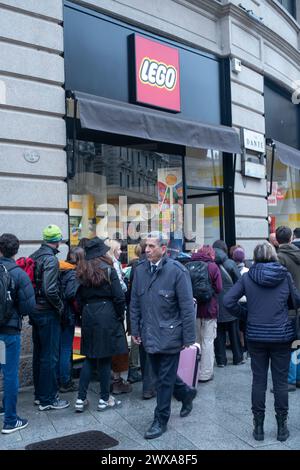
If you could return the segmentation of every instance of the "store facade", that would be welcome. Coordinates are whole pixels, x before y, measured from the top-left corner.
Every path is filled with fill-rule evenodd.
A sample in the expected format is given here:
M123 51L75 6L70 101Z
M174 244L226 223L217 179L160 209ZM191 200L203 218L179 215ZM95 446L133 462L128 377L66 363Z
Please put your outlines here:
M232 166L232 154L240 151L239 136L235 130L222 125L222 109L226 97L222 95L221 79L228 62L150 33L85 8L66 2L64 15L66 83L68 112L67 125L69 177L70 243L77 244L81 237L98 236L122 239L128 262L139 237L151 230L159 230L172 239L170 251L190 250L204 243L210 243L225 236L225 228L234 226L229 210L224 212L228 194L224 180L224 167ZM81 35L76 34L80 25Z

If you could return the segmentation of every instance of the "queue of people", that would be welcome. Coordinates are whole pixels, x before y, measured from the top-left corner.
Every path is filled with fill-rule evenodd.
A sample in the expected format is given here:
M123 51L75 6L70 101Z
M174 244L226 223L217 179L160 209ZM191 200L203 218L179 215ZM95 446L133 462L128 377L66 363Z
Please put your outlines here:
M18 367L20 352L20 334L23 316L28 315L32 326L34 402L40 411L65 409L70 406L69 401L59 398L59 392L78 392L74 410L82 413L88 405L88 390L93 371L97 371L100 384L98 412L119 406L122 402L115 396L132 391L131 383L142 381L143 399L156 398L153 422L145 434L145 439L154 439L166 432L171 410L172 395L182 403L180 415L183 419L191 413L198 388L186 384L177 373L181 351L197 342L201 349L198 380L202 384L214 379L214 364L223 369L228 363L226 348L229 339L234 365L241 366L245 363L244 351L250 355L253 378L252 387L253 436L257 440L264 440L264 420L268 370L270 361L273 381L274 403L278 428L277 439L284 442L288 437L288 393L300 385L300 372L292 345L295 335L294 321L297 309L300 305L300 250L297 244L300 233L292 233L288 227L279 227L271 241L258 244L254 251L253 262L248 268L245 264L245 251L238 245L229 250L223 240L217 240L212 246L204 245L191 255L183 253L175 260L168 256L168 241L158 232L149 233L136 250L136 258L125 275L118 260L121 252L119 241L96 238L82 240L79 247L70 248L66 261L57 261L58 248L62 238L61 230L55 225L48 225L43 232L43 244L22 264L15 260L19 247L19 240L13 234L3 234L0 238L0 296L6 296L0 307L0 341L4 342L6 350L6 363L2 359L1 367L4 377L4 398L0 414L4 414L3 434L8 434L29 425L27 420L17 415ZM85 356L77 388L72 378L71 358L75 324L79 321L81 325L81 354ZM129 351L126 332L131 335L131 346ZM128 382L120 374L128 370Z

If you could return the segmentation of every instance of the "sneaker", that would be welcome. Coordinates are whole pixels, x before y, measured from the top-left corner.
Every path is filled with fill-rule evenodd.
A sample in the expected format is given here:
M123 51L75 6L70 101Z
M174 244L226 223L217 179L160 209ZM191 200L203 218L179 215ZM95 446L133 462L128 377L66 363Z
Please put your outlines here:
M34 405L36 406L40 405L40 400L39 399L35 399L34 401Z
M217 367L222 368L226 367L225 366L225 364L217 364Z
M78 391L78 387L76 386L74 382L71 381L65 384L62 384L59 389L60 392L63 393Z
M75 411L78 412L83 412L85 407L89 406L88 405L88 400L86 399L83 400L78 398L75 403Z
M17 421L15 425L4 425L2 430L2 434L9 434L22 429L26 428L28 425L28 420L19 418L17 418Z
M3 416L5 414L4 409L3 407L0 407L0 416Z
M66 408L70 406L70 402L65 400L63 400L56 398L52 404L46 405L39 405L39 410L42 411L53 409L58 410Z
M117 380L116 379L113 383L112 392L114 394L128 393L132 391L132 385L121 378Z
M113 396L110 396L107 402L102 399L99 400L98 407L97 406L98 411L103 411L109 408L111 408L122 405L120 400L116 400Z
M144 391L142 396L143 400L146 400L156 397L156 391L154 390L150 390L148 391Z

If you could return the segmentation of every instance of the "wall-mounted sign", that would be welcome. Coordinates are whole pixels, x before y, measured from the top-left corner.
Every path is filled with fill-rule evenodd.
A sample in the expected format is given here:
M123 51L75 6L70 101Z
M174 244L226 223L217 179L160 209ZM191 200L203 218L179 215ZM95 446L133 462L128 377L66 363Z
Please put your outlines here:
M265 139L264 135L247 129L241 129L241 138L243 151L241 156L242 170L242 175L245 176L254 178L261 179L265 178L266 172L264 157L265 151Z
M247 129L243 129L243 138L244 148L259 153L265 153L265 139L264 135L256 132L251 131Z
M180 80L179 53L178 49L165 45L153 40L134 34L133 36L134 48L134 68L135 80L134 101L138 103L152 106L176 112L180 112Z

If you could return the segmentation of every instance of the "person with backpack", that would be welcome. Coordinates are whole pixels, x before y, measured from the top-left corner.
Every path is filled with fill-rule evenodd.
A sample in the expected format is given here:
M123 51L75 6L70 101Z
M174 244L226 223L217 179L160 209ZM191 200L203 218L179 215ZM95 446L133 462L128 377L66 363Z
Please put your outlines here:
M230 341L230 345L233 355L233 365L239 365L244 363L242 349L239 334L239 323L238 319L230 314L223 304L223 300L224 296L236 282L240 279L241 275L235 262L228 258L228 249L226 243L219 239L212 244L216 254L216 263L221 271L222 281L222 290L218 297L219 305L219 311L217 323L217 336L214 343L216 361L218 367L225 367L227 364L226 349L226 333L228 332Z
M60 346L58 367L59 391L62 393L77 391L76 387L72 380L72 371L71 367L72 363L72 350L75 326L76 315L79 315L79 308L76 300L76 296L79 284L76 274L76 267L79 261L84 258L84 252L83 248L78 247L74 247L69 250L66 261L60 261L59 264L61 285L64 303L64 310L61 321L61 327Z
M214 355L214 341L216 337L218 311L219 309L217 295L222 291L222 280L220 271L215 261L215 253L212 247L208 245L205 245L195 253L192 254L192 261L185 265L191 276L194 297L197 301L197 341L200 345L201 349L201 355L199 375L199 382L207 382L213 379Z
M64 304L62 298L61 286L59 276L59 263L57 257L59 244L62 239L62 232L58 226L51 224L46 227L43 231L43 242L40 248L30 256L34 263L34 280L35 284L36 308L30 315L30 321L32 325L33 351L33 379L34 383L35 399L34 403L39 406L40 411L55 409L57 410L67 408L70 404L68 401L59 399L58 394L57 369L59 357L59 347L61 327L60 324L64 309Z
M14 234L5 233L0 236L0 341L4 346L5 353L3 358L0 357L0 365L4 378L4 385L3 408L0 407L0 414L4 414L4 421L2 431L3 434L9 434L28 426L28 420L18 417L16 409L17 405L19 365L21 341L22 318L31 314L35 307L35 299L34 290L30 280L26 273L16 265L15 257L19 249L19 240Z

